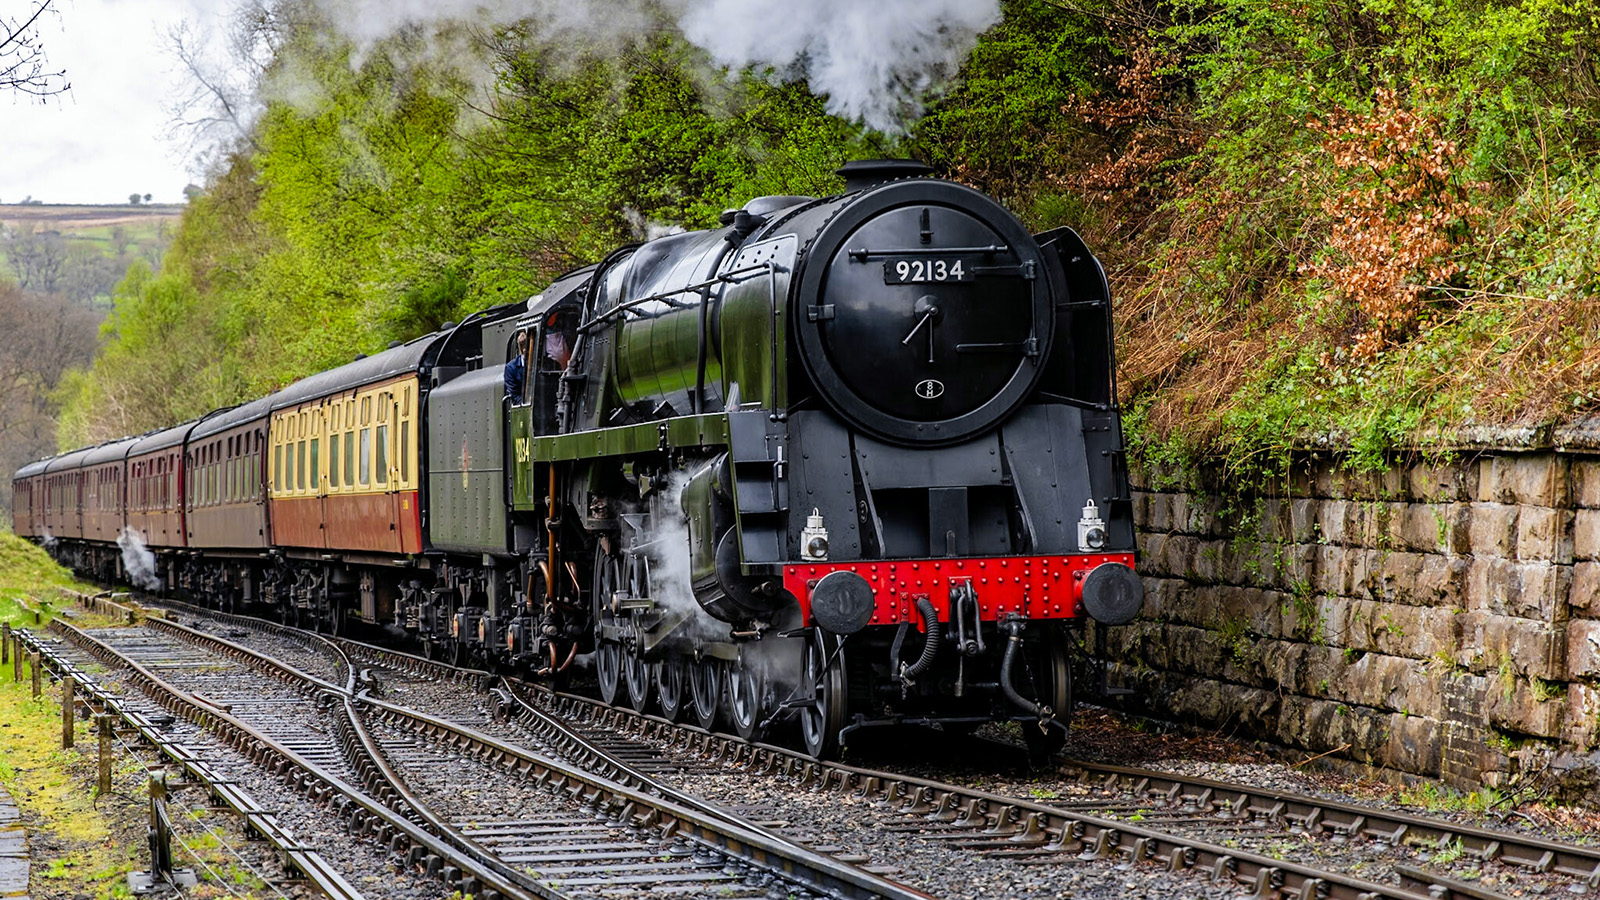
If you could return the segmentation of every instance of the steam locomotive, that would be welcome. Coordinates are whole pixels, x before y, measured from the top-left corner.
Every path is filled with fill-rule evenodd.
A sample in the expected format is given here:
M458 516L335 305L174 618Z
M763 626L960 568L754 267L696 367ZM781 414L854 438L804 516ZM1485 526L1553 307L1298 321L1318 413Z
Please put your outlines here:
M1013 719L1041 752L1059 748L1072 702L1073 630L1086 615L1107 626L1129 622L1143 603L1115 390L1109 290L1099 262L1069 228L1034 236L992 199L904 159L848 163L842 195L761 197L723 215L722 227L634 244L556 280L541 293L189 423L32 463L14 475L15 533L41 540L74 569L105 580L143 578L150 589L339 633L360 622L403 635L431 656L556 678L587 658L604 700L757 738L795 723L807 753L832 756L856 729L916 721L960 728Z

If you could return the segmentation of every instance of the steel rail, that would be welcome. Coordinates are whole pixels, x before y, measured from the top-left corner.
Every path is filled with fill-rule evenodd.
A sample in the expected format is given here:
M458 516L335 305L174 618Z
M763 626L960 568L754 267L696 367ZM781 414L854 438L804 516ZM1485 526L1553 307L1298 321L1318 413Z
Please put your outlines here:
M363 894L317 852L296 839L278 823L275 813L262 807L233 780L222 775L190 748L167 737L158 725L147 716L130 708L116 695L104 689L98 680L58 653L52 646L25 629L17 633L25 644L40 655L41 661L60 678L73 681L77 692L90 706L117 716L143 740L182 769L188 777L205 786L212 797L239 816L247 830L262 837L280 853L286 868L299 872L321 893L334 900L364 900Z
M378 699L365 690L353 698L347 690L238 643L171 621L151 618L147 624L231 658L242 660L289 683L298 683L359 703L383 721L424 735L531 780L536 786L582 799L587 805L606 804L620 821L637 821L641 827L658 831L664 837L681 836L715 850L739 858L809 890L840 898L890 898L894 900L927 900L928 895L846 863L829 858L772 833L753 830L736 817L683 806L673 800L593 773L574 765L506 743L471 728ZM296 629L287 629L301 635L329 639Z
M562 719L548 713L524 697L512 679L502 679L502 685L493 692L503 705L502 710L508 718L516 718L520 724L555 748L566 758L605 777L668 799L681 805L721 819L751 831L765 834L776 840L788 840L781 835L746 818L737 816L700 798L671 786L641 771L598 745Z
M1482 900L1482 888L1459 892L1448 879L1433 879L1421 890L1382 884L1160 831L1133 823L1110 820L1033 801L886 771L817 761L787 748L760 744L604 704L591 698L561 693L534 684L529 693L550 703L558 715L571 717L587 713L594 725L633 733L684 748L714 762L745 767L761 774L790 776L803 783L877 799L880 804L929 821L971 826L976 834L1042 856L1062 852L1121 858L1135 862L1156 861L1172 870L1199 869L1209 871L1214 882L1226 879L1249 886L1259 897L1273 891L1302 900Z
M372 833L393 852L404 852L408 863L423 863L431 875L455 875L446 880L463 893L472 893L481 900L531 900L531 895L485 867L479 859L456 848L373 797L225 711L204 703L92 636L59 619L51 623L77 645L109 664L126 668L137 685L159 705L178 716L213 733L269 771L286 778L319 804L330 805L356 836ZM307 694L343 696L342 690L308 674L300 684ZM155 627L210 637L176 624L152 618L146 623ZM294 680L279 672L284 681Z
M717 762L746 765L765 774L780 773L842 791L856 785L862 795L876 792L886 804L923 794L923 806L967 817L984 816L990 836L1022 837L1019 847L1084 851L1138 860L1155 859L1175 869L1203 867L1260 891L1269 887L1303 899L1368 900L1381 897L1440 900L1478 900L1496 895L1477 886L1408 868L1398 888L1201 842L1125 822L1103 819L1024 799L1005 797L896 773L816 761L788 748L746 742L735 736L716 733L529 683L527 695L540 698L555 711L544 715L556 723L586 712L597 725L632 732L685 748ZM1554 872L1584 879L1592 887L1600 887L1600 850L1459 824L1428 817L1370 809L1283 792L1253 790L1245 786L1141 769L1071 762L1067 764L1112 779L1125 779L1152 799L1212 814L1224 805L1232 821L1259 819L1377 840L1452 846L1459 840L1467 853L1544 873ZM341 637L336 639L346 650L402 671L483 686L494 676ZM558 737L555 746L618 779L651 791L672 789L636 772L562 724L570 738ZM520 692L506 688L520 708L538 708Z
M1241 820L1261 820L1290 823L1310 831L1323 830L1351 837L1365 837L1397 844L1403 840L1442 849L1459 845L1466 854L1485 861L1493 860L1539 873L1554 872L1584 879L1590 888L1600 888L1600 847L1584 847L1506 831L1497 831L1422 815L1388 811L1282 791L1259 789L1246 785L1147 769L1066 759L1064 765L1078 772L1081 779L1114 790L1119 783L1129 783L1132 793L1166 797L1209 811L1223 809L1228 816Z

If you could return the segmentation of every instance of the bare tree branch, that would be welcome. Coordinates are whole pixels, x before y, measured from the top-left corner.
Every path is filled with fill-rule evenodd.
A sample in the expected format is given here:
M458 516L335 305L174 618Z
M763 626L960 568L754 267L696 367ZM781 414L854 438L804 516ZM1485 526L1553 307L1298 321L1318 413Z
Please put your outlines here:
M42 40L38 30L41 18L48 12L54 14L52 7L54 0L33 0L30 11L23 17L0 14L0 91L9 90L42 98L70 90L70 83L65 81L65 69L53 70L49 67Z
M277 0L245 0L234 11L227 34L221 38L184 21L167 30L165 52L176 61L180 80L166 105L168 137L186 142L189 152L201 158L224 156L240 148L256 150L252 126L261 104L261 85L281 35Z

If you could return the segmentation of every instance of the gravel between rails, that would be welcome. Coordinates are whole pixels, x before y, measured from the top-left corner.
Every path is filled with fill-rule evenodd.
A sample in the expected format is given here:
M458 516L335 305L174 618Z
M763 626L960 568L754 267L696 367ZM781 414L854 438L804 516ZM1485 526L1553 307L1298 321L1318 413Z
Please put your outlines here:
M905 826L908 819L863 798L807 789L778 778L764 778L711 765L678 749L654 746L655 761L645 760L641 766L663 782L705 799L813 849L844 858L938 897L1037 900L1070 896L1077 898L1237 898L1249 893L1233 885L1213 885L1198 877L1172 874L1156 866L1137 866L1056 856L1043 863L991 858L930 836L885 829ZM549 752L514 720L502 723L491 718L487 696L456 685L381 669L380 680L387 698L447 720L471 722L474 727L509 742ZM631 757L646 746L625 738Z
M905 829L907 819L864 798L805 789L782 779L716 769L674 745L654 744L657 761L646 761L646 768L664 782L754 820L798 842L863 865L936 895L958 897L1003 896L1027 897L1168 895L1223 897L1245 893L1233 885L1213 885L1193 875L1172 875L1155 867L1055 857L1022 861L981 854L930 834ZM1258 823L1223 823L1194 815L1197 821L1163 822L1160 812L1098 791L1062 769L1029 770L1024 757L995 742L1016 741L1018 736L997 728L982 741L914 729L864 740L855 763L977 787L995 793L1079 809L1281 859L1342 871L1369 880L1396 882L1395 865L1429 867L1496 892L1541 894L1585 889L1568 877L1543 875L1451 854L1448 848L1395 846L1378 841L1309 835ZM1137 740L1119 739L1104 718L1089 713L1093 729L1076 728L1071 749L1124 765L1138 765L1372 806L1407 807L1341 791L1282 764L1268 762L1258 754L1244 762L1220 761L1211 746L1209 758L1139 758ZM458 684L434 681L373 665L386 697L445 719L462 721L505 740L551 752L516 724L492 721L485 696ZM1570 841L1574 835L1524 827L1520 829ZM631 755L638 754L639 742L623 739ZM255 645L272 654L264 640Z
M222 776L234 780L264 807L274 810L279 823L305 846L312 847L371 900L444 900L449 896L440 882L404 865L401 858L373 844L353 838L337 826L337 819L303 796L278 777L262 771L252 761L201 728L171 716L139 692L128 690L118 669L106 669L102 662L69 642L56 641L56 652L94 675L106 689L119 695L125 703L158 721L171 720L166 730L212 764ZM235 843L235 847L267 857L261 871L283 876L275 856L259 843ZM109 629L93 632L97 638L110 642L117 632L133 629ZM290 896L305 896L307 891L296 886ZM173 668L162 669L163 678L173 675Z
M1466 808L1430 809L1396 801L1397 790L1378 781L1353 781L1327 769L1313 770L1276 760L1261 750L1207 735L1182 735L1174 726L1160 726L1160 732L1130 728L1125 721L1101 709L1080 710L1064 759L1048 767L1030 767L1019 736L1007 728L985 728L969 739L931 732L909 759L887 768L1050 804L1088 809L1103 817L1205 838L1213 843L1348 873L1373 881L1397 883L1396 866L1426 869L1508 896L1592 893L1582 881L1556 873L1542 874L1496 861L1485 862L1447 847L1348 839L1338 835L1315 835L1258 821L1246 824L1205 821L1173 825L1162 821L1156 802L1136 803L1085 784L1072 767L1073 759L1159 771L1388 811L1413 814L1494 830L1580 845L1596 845L1594 813L1574 810L1575 821L1545 810L1548 824L1540 825L1530 816L1497 817L1474 814ZM1568 822L1588 823L1592 830L1578 832ZM950 760L988 760L982 765Z
M991 858L925 835L885 830L885 826L904 826L908 820L859 798L812 791L776 778L762 778L709 765L675 748L645 748L661 760L649 767L658 779L753 820L814 849L851 860L935 896L954 898L1014 897L1023 900L1070 896L1100 900L1170 897L1231 898L1249 895L1237 885L1214 885L1192 874L1172 874L1158 867L1056 856L1042 864ZM411 675L373 661L357 662L377 676L378 696L447 720L464 723L503 740L550 753L517 724L494 721L487 696L460 684ZM229 637L267 654L284 640L264 631L211 622L208 631L248 631L247 636ZM640 749L640 742L624 738L621 743ZM308 653L303 646L288 653Z

